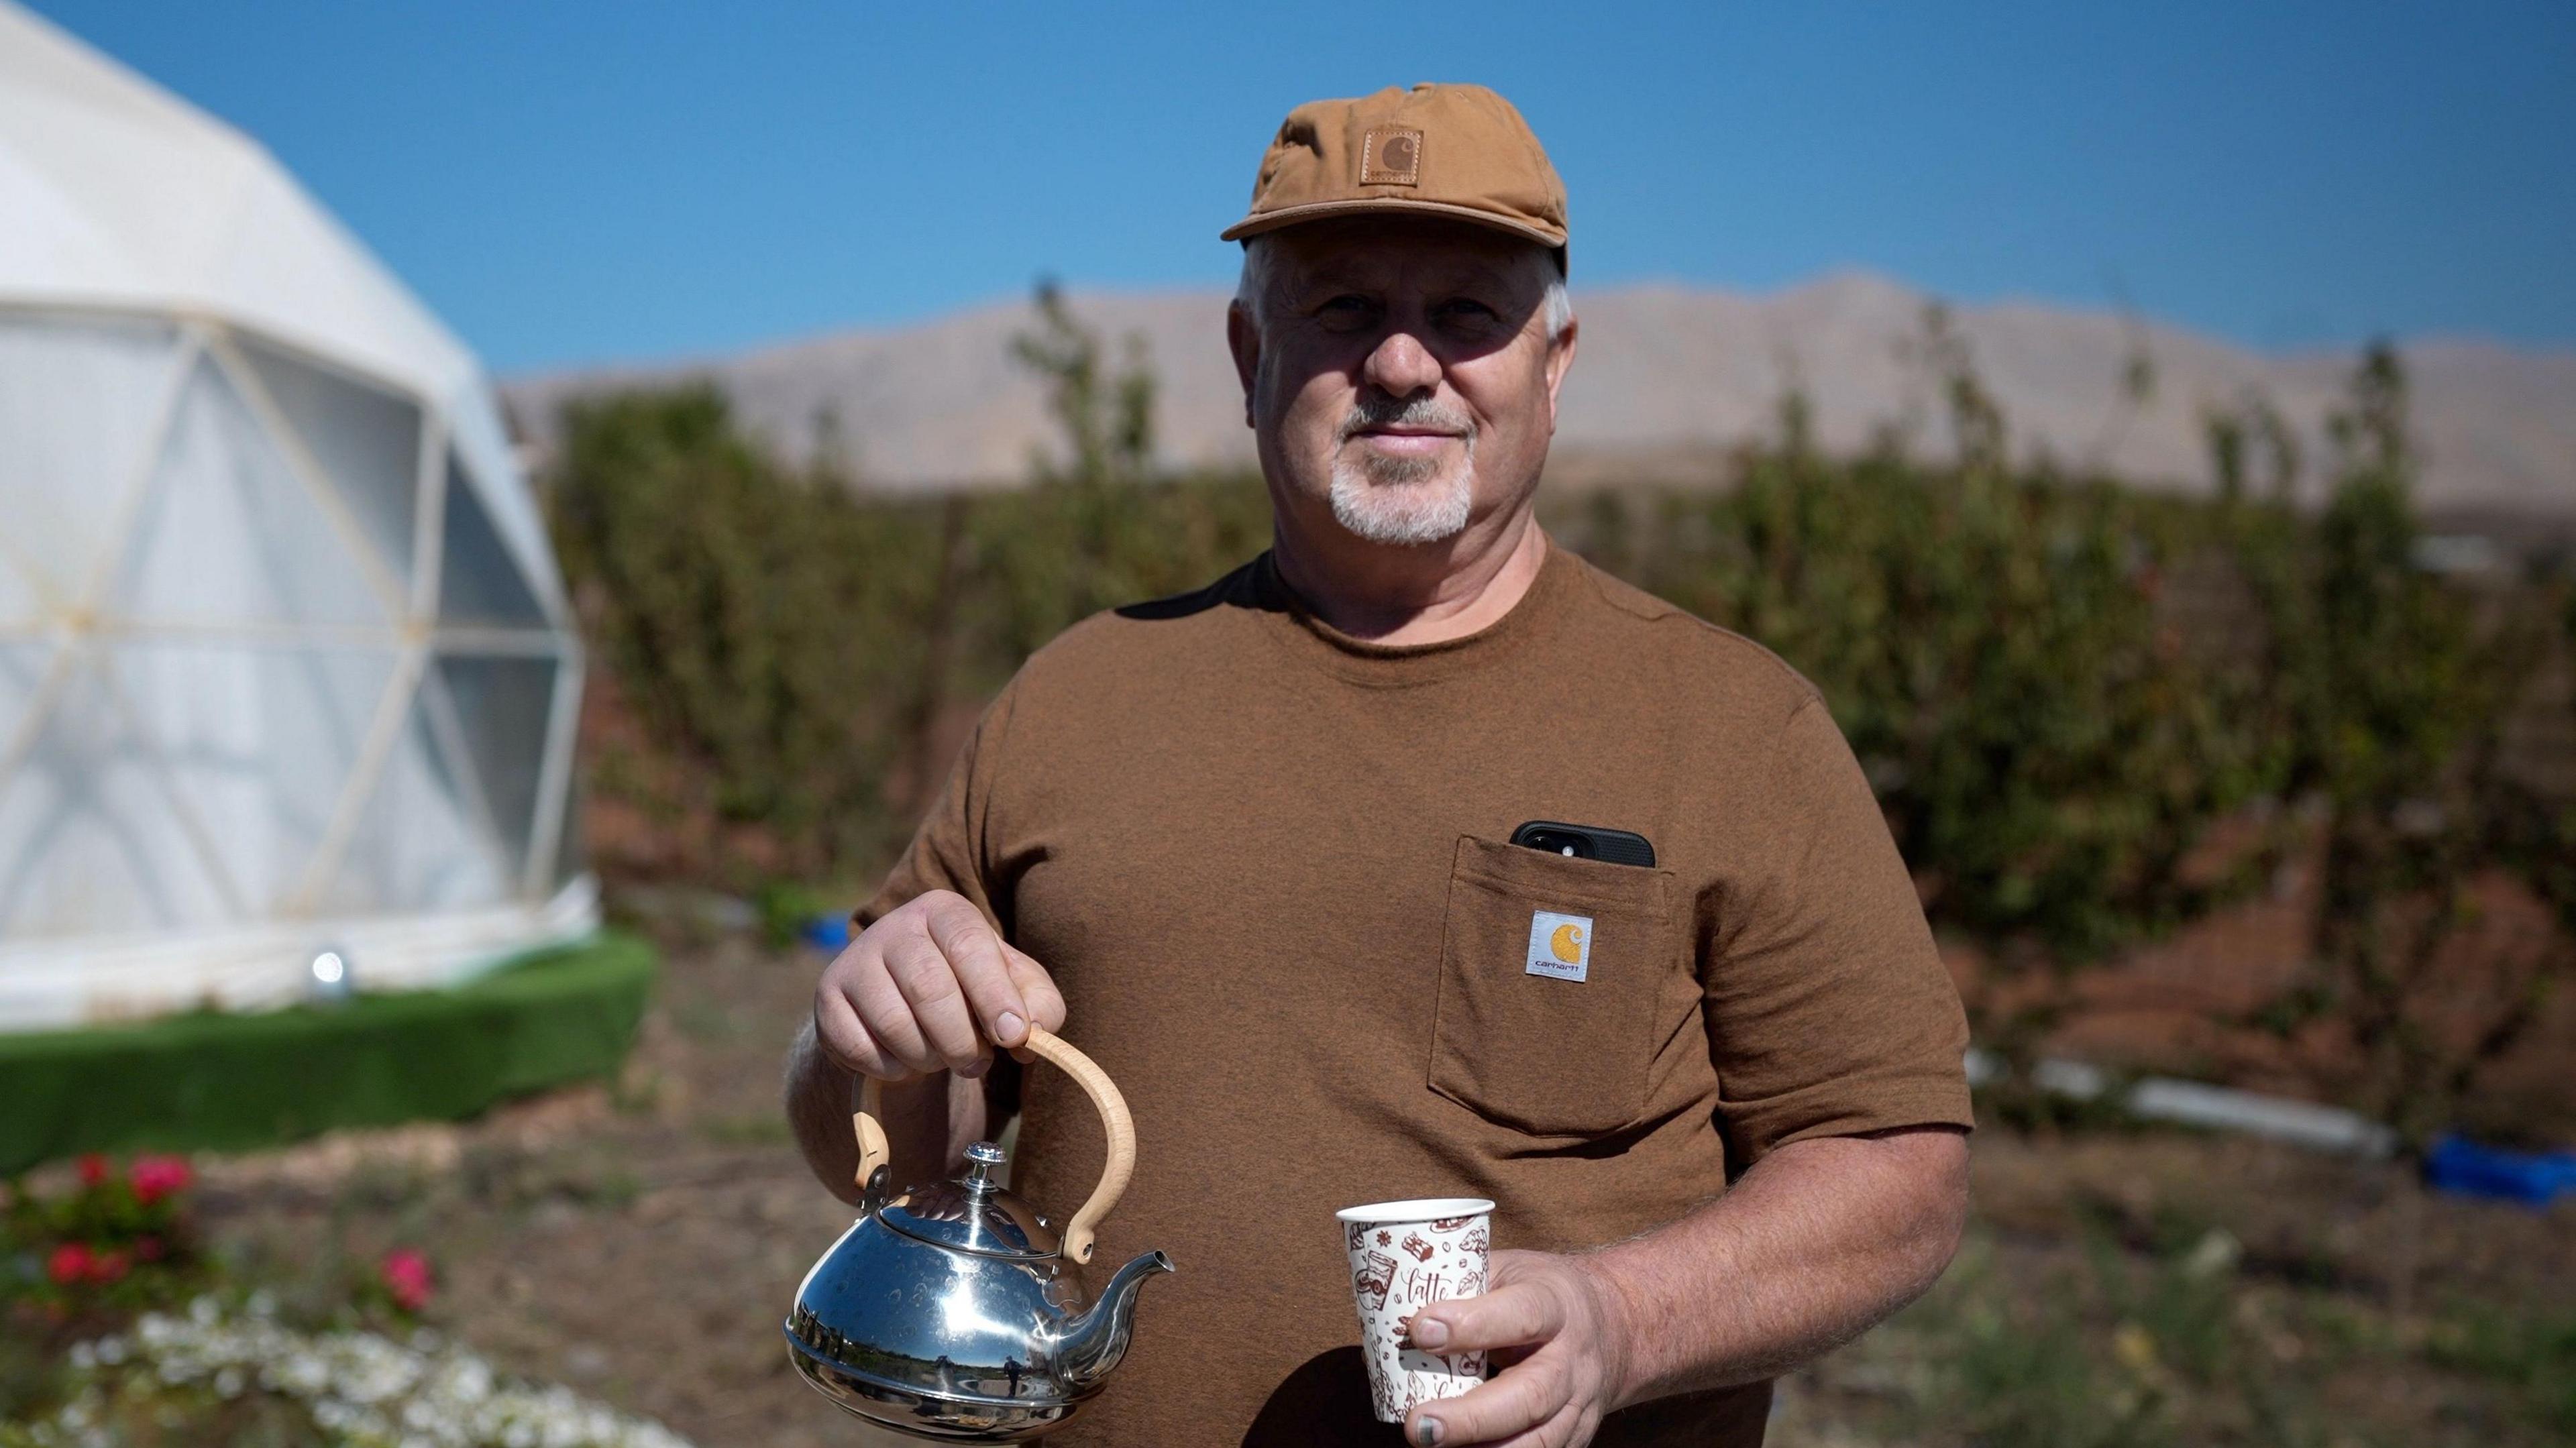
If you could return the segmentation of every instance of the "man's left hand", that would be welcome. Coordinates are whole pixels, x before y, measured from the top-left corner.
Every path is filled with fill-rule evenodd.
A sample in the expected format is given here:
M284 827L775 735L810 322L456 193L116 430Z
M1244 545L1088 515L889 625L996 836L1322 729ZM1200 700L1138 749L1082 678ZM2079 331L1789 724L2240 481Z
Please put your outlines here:
M1621 1301L1612 1285L1578 1258L1522 1251L1498 1251L1492 1255L1486 1294L1432 1304L1415 1316L1409 1332L1416 1348L1446 1355L1485 1348L1491 1362L1510 1364L1489 1382L1461 1396L1420 1404L1407 1415L1404 1437L1407 1444L1457 1448L1491 1444L1503 1448L1579 1448L1589 1443L1604 1416L1620 1404L1628 1375L1630 1347Z

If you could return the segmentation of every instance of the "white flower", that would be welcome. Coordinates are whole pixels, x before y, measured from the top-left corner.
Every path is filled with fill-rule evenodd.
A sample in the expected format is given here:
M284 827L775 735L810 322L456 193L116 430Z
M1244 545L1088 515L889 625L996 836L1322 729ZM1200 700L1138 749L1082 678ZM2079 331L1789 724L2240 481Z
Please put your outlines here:
M318 1353L300 1345L296 1350L270 1364L264 1377L273 1377L275 1386L294 1397L309 1399L319 1395L330 1381L330 1369Z
M299 1333L274 1322L274 1301L255 1298L230 1317L213 1298L200 1298L183 1318L153 1313L138 1321L130 1340L108 1337L74 1349L73 1364L110 1371L129 1357L148 1378L172 1384L210 1381L217 1394L230 1399L255 1388L302 1404L316 1426L350 1448L690 1448L660 1424L624 1417L561 1386L502 1382L487 1362L442 1336L422 1331L401 1342L367 1332ZM115 1448L90 1406L115 1379L102 1379L45 1426L38 1439L49 1447L73 1441ZM159 1405L166 1415L180 1406L171 1402Z

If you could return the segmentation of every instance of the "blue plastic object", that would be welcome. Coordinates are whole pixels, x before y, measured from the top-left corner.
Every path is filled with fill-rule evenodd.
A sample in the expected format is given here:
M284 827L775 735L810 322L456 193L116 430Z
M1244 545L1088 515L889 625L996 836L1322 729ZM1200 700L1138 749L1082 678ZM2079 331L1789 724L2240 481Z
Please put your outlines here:
M822 915L810 918L800 927L799 934L805 941L826 952L837 953L848 945L850 938L850 923L845 915Z
M2425 1181L2438 1189L2459 1194L2519 1201L2535 1207L2546 1207L2561 1194L2576 1193L2576 1151L2524 1152L2482 1145L2454 1134L2438 1139L2424 1162Z

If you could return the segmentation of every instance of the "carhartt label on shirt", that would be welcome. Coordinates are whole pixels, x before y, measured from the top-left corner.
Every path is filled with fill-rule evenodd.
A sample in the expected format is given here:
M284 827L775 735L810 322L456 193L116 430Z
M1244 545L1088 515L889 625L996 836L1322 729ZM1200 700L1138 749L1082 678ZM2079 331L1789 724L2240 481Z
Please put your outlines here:
M1525 973L1572 981L1586 980L1594 925L1589 917L1538 910L1533 914Z

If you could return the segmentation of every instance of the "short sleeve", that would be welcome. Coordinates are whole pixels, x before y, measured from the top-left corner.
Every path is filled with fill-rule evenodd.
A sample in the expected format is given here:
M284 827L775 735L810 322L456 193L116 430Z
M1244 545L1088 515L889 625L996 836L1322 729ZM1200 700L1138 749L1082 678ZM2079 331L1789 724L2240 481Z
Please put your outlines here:
M940 795L876 894L852 914L853 926L862 930L912 899L931 890L947 889L969 900L1008 937L1010 923L1009 901L997 898L987 845L990 816L1016 692L1016 681L991 703L960 751Z
M1810 697L1783 724L1773 761L1739 819L1745 864L1718 892L1702 961L1704 1002L1730 1155L1742 1166L1793 1140L1918 1126L1973 1124L1963 1062L1968 1032L1956 989L1942 964L1909 877L1862 771L1822 702Z

